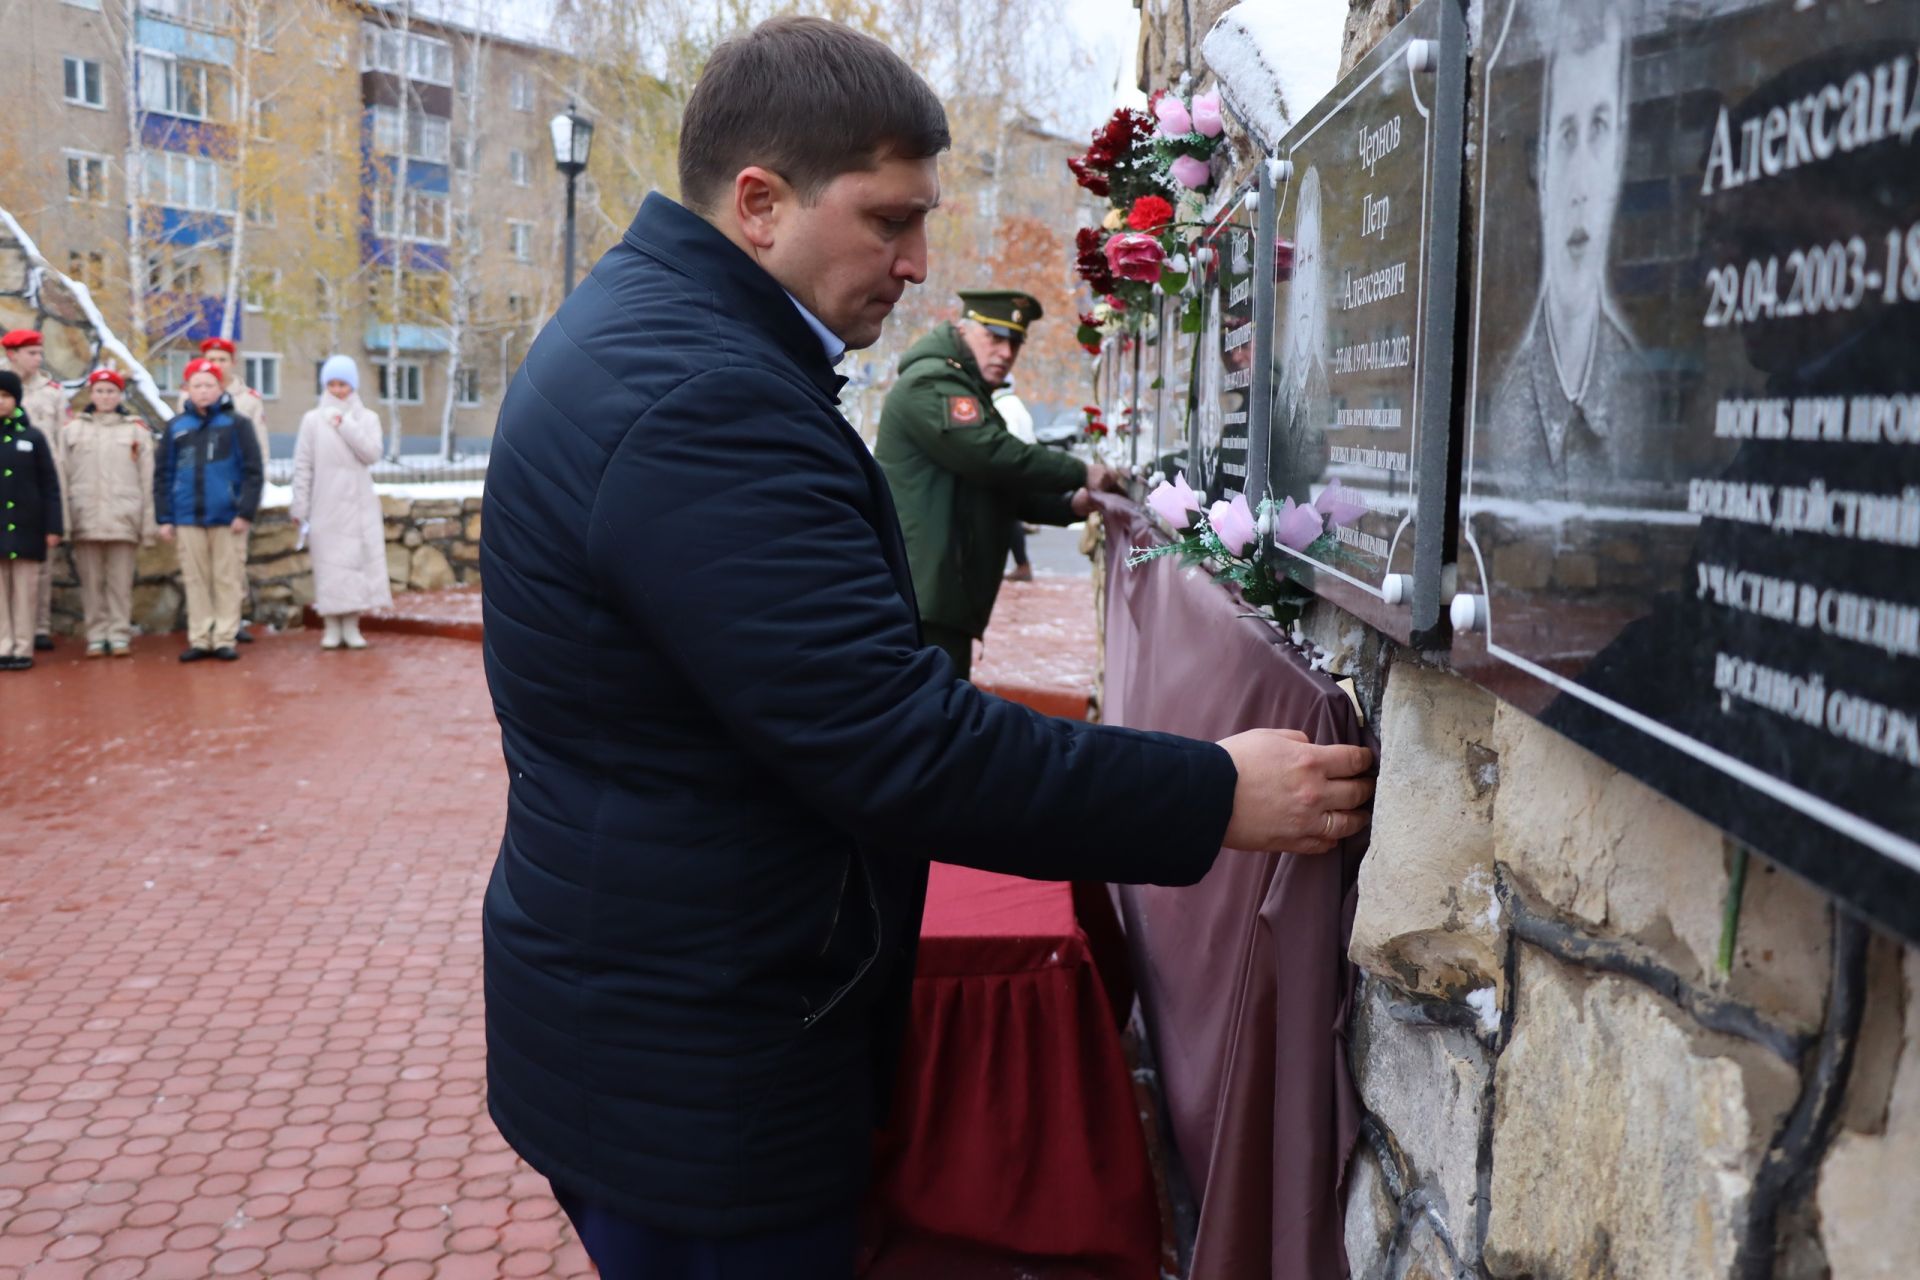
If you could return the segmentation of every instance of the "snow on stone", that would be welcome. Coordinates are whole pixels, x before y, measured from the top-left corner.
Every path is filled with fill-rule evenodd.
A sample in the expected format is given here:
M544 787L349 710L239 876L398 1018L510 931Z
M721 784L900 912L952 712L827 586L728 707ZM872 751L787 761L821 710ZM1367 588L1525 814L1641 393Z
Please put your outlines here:
M1246 0L1223 14L1202 42L1205 59L1220 83L1224 101L1247 126L1257 141L1271 150L1297 119L1332 89L1337 81L1347 6L1346 0Z
M1487 1037L1498 1033L1500 1020L1496 988L1484 987L1468 993L1465 997L1465 1003L1475 1014L1480 1032Z

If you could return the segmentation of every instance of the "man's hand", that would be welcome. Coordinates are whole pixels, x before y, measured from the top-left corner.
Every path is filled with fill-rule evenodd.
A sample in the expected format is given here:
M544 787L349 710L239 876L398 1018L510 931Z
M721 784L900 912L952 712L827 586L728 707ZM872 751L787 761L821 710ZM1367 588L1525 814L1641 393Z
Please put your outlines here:
M1371 818L1366 812L1375 784L1366 774L1373 768L1373 753L1364 747L1341 745L1316 746L1297 730L1255 730L1234 735L1219 743L1232 757L1239 774L1232 814L1223 843L1226 847L1257 852L1325 853L1336 847L1340 841L1365 829Z
M244 537L249 531L251 527L250 521L243 517L237 517L231 522L230 529L236 535Z
M1089 490L1083 486L1072 494L1070 500L1070 506L1074 516L1084 519L1091 515L1097 508Z
M171 524L162 524L156 527L156 535L162 542L172 542L174 539L174 526Z
M1122 473L1098 463L1088 462L1085 486L1088 491L1099 491L1103 490L1118 493L1125 493L1125 478Z
M51 549L55 548L61 543L61 535L52 533L45 534L47 548Z

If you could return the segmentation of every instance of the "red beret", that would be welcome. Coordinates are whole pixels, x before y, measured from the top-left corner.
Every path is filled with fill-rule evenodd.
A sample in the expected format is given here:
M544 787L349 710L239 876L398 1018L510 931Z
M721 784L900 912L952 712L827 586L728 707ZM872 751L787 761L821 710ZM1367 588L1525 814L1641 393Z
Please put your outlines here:
M203 372L211 375L218 381L223 379L223 372L212 362L205 359L194 359L185 365L182 375L182 382L183 386L197 374Z
M13 329L0 338L0 347L10 350L24 346L43 345L43 337L39 331L31 329Z
M236 346L232 341L221 337L210 337L201 342L199 349L202 353L220 349L230 355L237 355Z
M89 374L86 381L89 385L104 382L110 382L118 388L125 390L125 378L117 371L106 368L99 368Z

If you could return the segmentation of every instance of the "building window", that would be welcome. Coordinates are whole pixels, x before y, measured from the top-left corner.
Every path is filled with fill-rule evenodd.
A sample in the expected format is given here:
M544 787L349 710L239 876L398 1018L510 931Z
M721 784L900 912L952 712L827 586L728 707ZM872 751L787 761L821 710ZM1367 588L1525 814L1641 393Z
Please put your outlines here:
M84 254L79 251L69 251L67 275L70 279L84 285L91 290L103 289L105 276L104 255L99 252L89 252Z
M471 368L461 368L456 371L456 405L463 407L475 407L481 403L481 396L478 370Z
M64 2L74 7L96 11L101 11L101 0L64 0Z
M421 112L407 112L405 116L408 157L436 163L446 163L450 153L450 121L443 117L432 116ZM377 154L392 155L399 153L403 113L395 107L376 106L372 108L374 148Z
M451 162L454 169L460 172L464 172L470 167L472 146L471 142L466 139L451 140L450 146Z
M408 361L374 361L379 399L384 403L421 404L422 369L418 362Z
M362 70L383 72L437 85L451 85L453 68L451 47L445 40L408 33L366 22L362 26Z
M246 353L242 352L243 379L245 384L253 389L265 400L275 400L280 398L281 355L277 353Z
M508 225L510 251L515 260L529 263L532 259L532 241L533 223L525 221L509 220Z
M248 313L259 313L265 311L267 296L278 293L282 274L278 268L270 269L253 269L246 272L242 303Z
M64 80L64 99L67 103L104 109L104 94L101 62L67 55L63 58Z
M250 111L253 136L256 140L271 141L278 135L275 119L276 109L273 103L256 100L251 106Z
M164 393L181 389L184 367L191 360L197 357L197 352L176 351L164 352L156 357L149 357L146 363L158 386Z
M224 72L201 63L181 61L165 54L142 50L137 56L137 76L140 107L144 110L195 120L218 120L231 117L231 85Z
M407 213L404 230L398 233L408 240L439 244L446 243L448 238L449 200L445 195L413 190L406 197ZM394 223L394 202L391 191L376 191L374 198L375 229L377 234L390 237L396 234Z
M161 204L189 211L233 213L232 192L223 167L210 159L170 152L148 151L146 155L146 190Z
M529 168L527 156L524 150L514 147L508 151L508 165L510 178L515 185L524 186L529 185Z
M523 111L532 111L534 106L533 99L533 84L530 76L525 71L513 71L510 77L510 101L513 109Z
M70 201L103 203L108 199L107 182L107 157L72 151L65 153L68 187L67 197Z
M215 29L223 29L231 26L233 17L229 0L140 0L140 8L147 12L192 25Z
M262 226L272 226L277 224L274 202L271 191L261 191L249 197L246 206L246 218L249 225Z

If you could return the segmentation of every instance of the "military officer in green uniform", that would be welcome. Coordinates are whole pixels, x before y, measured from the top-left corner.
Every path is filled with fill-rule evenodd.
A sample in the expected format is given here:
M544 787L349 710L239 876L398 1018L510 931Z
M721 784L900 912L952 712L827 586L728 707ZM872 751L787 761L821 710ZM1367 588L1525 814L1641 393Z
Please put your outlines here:
M984 634L998 593L1014 520L1064 525L1093 511L1090 490L1121 488L1121 477L1109 468L1015 438L992 406L992 392L1007 379L1031 325L1042 317L1039 303L1023 291L961 291L962 319L941 325L914 344L902 359L900 378L885 400L874 453L889 481L904 534L925 637L948 653L963 678L969 676L974 640Z

